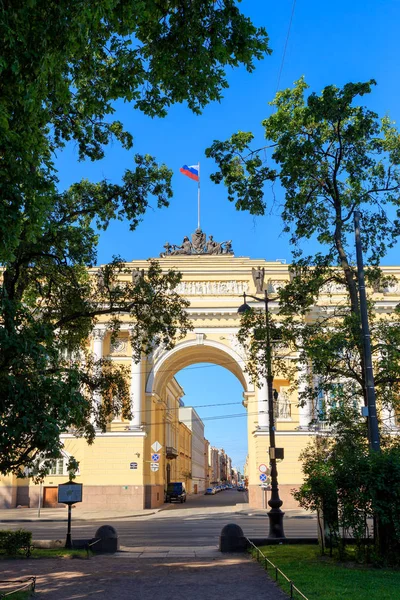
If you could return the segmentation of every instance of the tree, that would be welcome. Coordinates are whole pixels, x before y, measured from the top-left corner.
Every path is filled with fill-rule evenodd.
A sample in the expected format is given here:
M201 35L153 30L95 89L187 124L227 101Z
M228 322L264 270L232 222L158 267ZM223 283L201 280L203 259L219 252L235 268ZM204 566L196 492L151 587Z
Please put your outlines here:
M377 114L357 104L359 98L371 92L374 81L347 84L341 89L334 86L327 86L318 97L314 92L306 98L307 85L301 78L292 88L278 92L272 104L276 111L262 122L268 145L261 149L251 150L252 133L239 132L224 142L215 141L206 154L217 161L218 171L211 177L217 184L223 182L227 185L229 201L234 201L238 210L247 210L256 215L265 213L265 183L279 181L284 193L282 210L283 230L290 234L290 244L294 248L291 268L292 281L279 291L280 301L279 319L281 340L299 353L299 362L320 376L316 387L307 376L299 401L315 400L322 393L328 396L340 381L341 403L346 396L351 403L359 396L365 399L364 366L362 348L356 270L354 264L354 233L352 220L355 210L362 210L362 243L369 266L367 273L370 295L370 314L376 388L382 405L398 406L400 401L400 329L397 324L400 307L396 307L391 315L381 316L374 310L374 291L382 291L391 284L379 268L381 259L396 242L400 231L400 137L394 125L387 116L379 119ZM345 299L338 304L333 297L335 286L341 290ZM316 253L307 255L306 248L310 240L318 245ZM310 318L310 309L317 304L318 316Z
M173 292L181 277L174 271L164 273L155 261L141 277L133 277L119 256L94 276L87 271L96 261L97 231L105 230L113 219L127 218L133 231L154 197L159 207L167 206L172 195L170 170L149 155L135 155L135 168L125 172L120 183L79 181L64 191L59 190L54 156L69 142L77 145L80 160L100 160L105 154L107 145L115 139L130 151L134 139L119 121L113 120L116 100L121 99L148 115L162 118L173 103L184 102L197 114L211 100L219 100L227 83L224 69L242 64L250 71L269 49L265 29L257 29L239 11L234 0L147 0L141 3L125 0L68 1L64 0L0 1L0 30L2 38L0 92L0 262L2 266L0 332L0 472L21 473L24 467L34 466L39 455L43 460L60 455L60 433L69 429L93 442L96 427L104 430L109 416L118 413L129 416L129 392L124 371L103 360L97 364L88 353L87 338L98 318L106 313L110 318L110 330L116 336L122 315L132 315L135 325L131 338L136 356L161 342L170 348L180 335L184 335L189 325L185 309L188 304ZM104 399L100 407L93 400L98 392Z
M277 110L262 122L268 147L258 150L250 149L253 134L240 132L225 142L215 142L206 154L216 159L219 169L212 177L216 183L226 182L229 196L239 210L249 210L253 215L265 212L264 187L266 182L279 180L284 192L282 215L284 231L290 233L290 242L293 248L292 281L279 291L281 340L298 353L298 363L307 374L294 378L298 365L286 363L286 373L294 384L302 383L299 399L301 406L310 401L318 418L337 428L337 407L354 413L353 429L358 426L360 403L367 404L364 361L356 271L353 253L354 238L352 219L356 210L362 210L363 249L369 264L366 279L370 286L369 311L377 401L383 406L398 413L400 405L400 328L398 324L399 304L390 315L381 315L375 310L374 291L382 291L391 283L379 267L386 251L396 243L400 230L400 135L387 115L380 120L377 114L355 103L359 97L371 92L374 81L347 84L341 89L334 86L325 87L320 96L312 94L305 98L307 86L302 78L292 88L278 92L272 104ZM377 545L380 549L385 538L384 524L387 517L378 512ZM344 298L339 302L333 298L332 286L339 286ZM311 239L319 248L314 254L307 255L305 249ZM265 361L255 361L253 352L253 370L263 371ZM261 157L268 149L274 168ZM317 314L311 315L311 307L316 307ZM388 208L395 214L391 221Z
M337 546L341 559L346 557L346 538L355 539L358 560L369 562L371 558L375 561L385 564L398 565L400 561L400 515L398 498L400 486L400 450L397 438L383 436L381 453L370 452L364 429L353 409L337 408L335 417L336 431L335 436L316 437L301 454L303 465L304 481L299 490L294 491L294 497L302 507L323 514L325 525L329 531L328 537L331 555L333 546ZM380 534L377 546L373 550L368 543L371 538L370 524L373 516L378 519Z

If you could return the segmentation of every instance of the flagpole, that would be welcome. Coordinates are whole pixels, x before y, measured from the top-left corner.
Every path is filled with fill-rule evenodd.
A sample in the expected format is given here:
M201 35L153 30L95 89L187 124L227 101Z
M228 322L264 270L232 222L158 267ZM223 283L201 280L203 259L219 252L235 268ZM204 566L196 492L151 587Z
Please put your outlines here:
M200 161L198 164L198 224L197 228L200 229Z

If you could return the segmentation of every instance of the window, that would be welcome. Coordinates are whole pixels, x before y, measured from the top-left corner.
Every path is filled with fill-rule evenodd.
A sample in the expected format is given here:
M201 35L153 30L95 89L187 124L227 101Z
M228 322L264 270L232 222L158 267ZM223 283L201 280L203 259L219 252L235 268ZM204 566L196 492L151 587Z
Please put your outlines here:
M56 459L52 461L51 462L51 466L49 471L49 475L66 475L67 473L65 461L65 459Z

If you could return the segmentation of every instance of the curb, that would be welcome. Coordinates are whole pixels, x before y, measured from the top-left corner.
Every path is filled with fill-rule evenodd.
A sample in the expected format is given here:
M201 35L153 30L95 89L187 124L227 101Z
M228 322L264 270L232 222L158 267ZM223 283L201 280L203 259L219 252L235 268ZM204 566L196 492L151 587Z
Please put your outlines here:
M238 511L234 513L234 514L242 516L263 517L263 518L268 516L267 512L263 513L251 512L244 512ZM292 516L285 513L285 519L308 519L306 520L316 519L316 515L294 515Z
M42 523L47 523L54 522L58 523L62 522L66 522L69 520L66 518L54 519L42 518L33 518L31 519L4 519L0 520L0 525L4 523ZM73 522L103 522L104 520L108 520L140 518L153 515L159 511L154 511L156 512L148 513L145 515L130 515L119 517L112 517L111 519L99 518L89 518L85 519L81 518L73 518Z

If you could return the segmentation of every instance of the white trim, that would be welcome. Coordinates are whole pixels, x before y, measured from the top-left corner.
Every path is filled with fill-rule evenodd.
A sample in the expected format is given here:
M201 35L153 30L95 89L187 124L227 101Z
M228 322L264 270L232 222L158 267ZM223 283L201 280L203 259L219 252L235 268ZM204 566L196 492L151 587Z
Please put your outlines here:
M280 436L288 436L292 435L297 436L311 436L320 435L322 432L313 430L301 431L296 430L292 431L287 431L275 430L275 435L277 439ZM252 434L255 436L262 436L269 437L269 431L261 430L257 430Z
M95 439L101 437L147 437L147 433L144 431L138 431L126 430L128 431L114 432L109 432L101 433L103 432L98 432ZM86 438L78 437L72 434L61 434L60 439L84 439Z
M198 345L196 338L191 340L187 340L177 344L174 348L161 355L155 364L153 364L147 379L145 389L146 394L152 394L153 392L155 378L163 364L174 355L188 348L197 347ZM248 374L244 372L242 367L243 359L230 347L224 344L205 338L202 347L209 347L214 348L230 356L236 363L240 369L247 386L247 392L254 392L254 385L251 381Z

